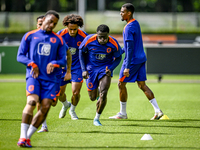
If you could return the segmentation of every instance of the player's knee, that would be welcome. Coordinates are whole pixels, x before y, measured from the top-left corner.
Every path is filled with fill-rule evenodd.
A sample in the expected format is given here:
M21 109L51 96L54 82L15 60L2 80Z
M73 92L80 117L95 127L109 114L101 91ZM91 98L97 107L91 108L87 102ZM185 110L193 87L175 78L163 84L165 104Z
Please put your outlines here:
M95 101L97 97L95 96L89 96L91 101Z
M47 114L50 108L50 106L48 105L43 105L41 109L40 109L42 113L43 114Z
M36 106L36 101L32 100L30 100L26 103L31 106Z
M122 82L118 82L118 88L121 89L125 88L125 86Z
M103 90L103 92L102 90L100 94L99 94L103 101L104 100L105 100L107 96L107 90Z
M140 84L138 84L138 88L142 89L142 85Z
M64 92L60 92L60 97L63 97L65 93Z
M37 105L33 106L29 104L31 103L27 103L23 110L23 112L24 114L33 115L33 112L36 106Z
M51 105L54 107L57 105L57 100L55 101L53 101Z
M79 97L80 96L80 92L76 91L74 91L73 94L74 97Z
M121 86L121 82L118 82L118 87L120 87Z
M138 81L137 83L139 88L142 90L144 90L148 87L147 86L144 81Z

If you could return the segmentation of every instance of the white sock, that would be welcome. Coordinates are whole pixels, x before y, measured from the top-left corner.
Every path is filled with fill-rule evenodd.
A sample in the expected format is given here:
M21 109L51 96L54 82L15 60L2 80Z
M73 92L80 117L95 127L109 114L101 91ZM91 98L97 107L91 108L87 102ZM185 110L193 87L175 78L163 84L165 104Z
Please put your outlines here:
M152 105L155 111L155 113L160 112L160 109L155 98L153 98L153 99L149 101Z
M96 115L94 119L100 120L99 119L101 114L98 114L96 111Z
M25 123L21 123L21 129L20 138L23 138L27 139L27 132L28 130L30 125Z
M120 100L120 112L122 115L126 115L126 106L127 102L121 102Z
M46 127L47 128L46 118L42 124L42 127Z
M67 99L65 100L67 101L62 102L63 106L66 107L69 105Z
M36 132L37 128L31 125L30 126L27 133L27 139L30 139L32 135Z
M76 105L75 107L72 103L70 109L71 111L75 111Z

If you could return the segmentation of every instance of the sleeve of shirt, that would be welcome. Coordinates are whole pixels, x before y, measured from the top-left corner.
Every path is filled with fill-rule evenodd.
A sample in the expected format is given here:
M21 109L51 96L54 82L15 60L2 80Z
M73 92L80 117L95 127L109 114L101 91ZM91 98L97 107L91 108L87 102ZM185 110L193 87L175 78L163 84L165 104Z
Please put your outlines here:
M125 42L127 49L127 56L126 54L127 58L127 62L125 66L125 68L129 69L130 67L131 61L133 54L134 49L134 45L133 41L127 41Z
M123 35L125 36L124 39L126 41L134 41L134 28L131 28L128 26L127 25L124 31L125 34Z
M120 56L114 59L113 63L110 67L109 69L112 71L118 66L122 58L121 54Z
M117 48L114 50L114 56L115 58L112 65L111 65L109 69L112 71L118 66L122 58L121 54L122 56L122 50L118 42L116 40L116 42L118 45L118 51Z
M60 41L60 44L58 48L58 57L57 58L59 59L52 61L51 62L51 63L58 67L65 67L66 65L66 49L67 51L66 47L67 48L65 43L63 38L63 45Z
M128 70L130 68L131 60L133 55L134 47L134 34L135 30L134 32L135 29L132 27L131 29L130 27L129 25L126 27L124 32L125 32L124 36L125 36L126 53L128 54L126 54L127 60L127 62L125 66Z
M125 50L123 46L122 50L122 54L125 53Z
M31 66L35 64L36 63L32 60L31 60L26 56L29 50L30 43L29 41L29 37L26 38L26 34L25 34L22 39L21 42L21 43L18 49L17 57L17 61L27 66Z
M87 47L85 47L85 44L87 40L85 38L79 47L79 58L81 66L81 68L83 72L86 71L85 57L87 51Z
M67 51L69 48L69 47L66 43L64 39L63 40L66 47L66 53Z

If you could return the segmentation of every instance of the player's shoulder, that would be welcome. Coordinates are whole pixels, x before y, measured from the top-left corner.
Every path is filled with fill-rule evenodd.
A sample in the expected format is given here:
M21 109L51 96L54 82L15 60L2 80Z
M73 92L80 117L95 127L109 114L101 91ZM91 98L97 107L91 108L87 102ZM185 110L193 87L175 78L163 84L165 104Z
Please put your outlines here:
M117 41L113 36L109 35L109 38L112 40L116 41L117 43Z
M127 24L127 28L132 28L139 25L139 23L136 19L132 19L132 21L131 22Z
M29 31L24 35L25 39L25 40L32 35L38 32L39 31L41 30L39 29L34 29L36 30Z
M84 39L88 34L86 32L80 29L78 29L78 35L82 36Z
M90 34L85 37L87 38L90 39L88 38L93 38L96 34Z
M119 43L118 42L114 37L110 36L109 37L109 42L114 45L118 50L119 47Z
M61 43L63 46L64 41L63 37L60 35L52 31L52 33L54 36L54 38L57 38ZM53 39L52 37L50 40Z
M114 37L109 35L109 41L113 43L117 43L118 45L118 41L117 41L115 37L114 39Z
M84 40L85 41L92 40L90 39L95 39L96 35L95 37L96 34L90 34L86 36Z
M68 29L67 28L63 28L65 29L62 29L56 33L59 34L61 36L62 36L68 33Z
M86 37L84 40L86 41L86 45L89 45L87 44L91 43L97 39L96 36L97 38L97 34L90 34L87 36Z

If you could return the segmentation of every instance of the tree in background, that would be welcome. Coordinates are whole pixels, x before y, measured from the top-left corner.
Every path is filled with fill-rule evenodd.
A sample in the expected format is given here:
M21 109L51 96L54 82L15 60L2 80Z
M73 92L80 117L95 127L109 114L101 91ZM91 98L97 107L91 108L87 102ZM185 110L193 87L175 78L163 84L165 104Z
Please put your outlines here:
M176 11L179 12L200 12L200 0L168 0L170 1L164 0L105 0L105 5L106 10L114 10L119 11L121 7L124 3L133 3L135 7L137 12L172 12L174 7L173 4L176 4ZM18 12L45 12L51 9L61 12L77 11L77 1L79 0L0 0L0 5L1 11ZM87 7L86 7L88 11L96 11L98 7L97 6L97 1L99 0L86 0L87 2Z

